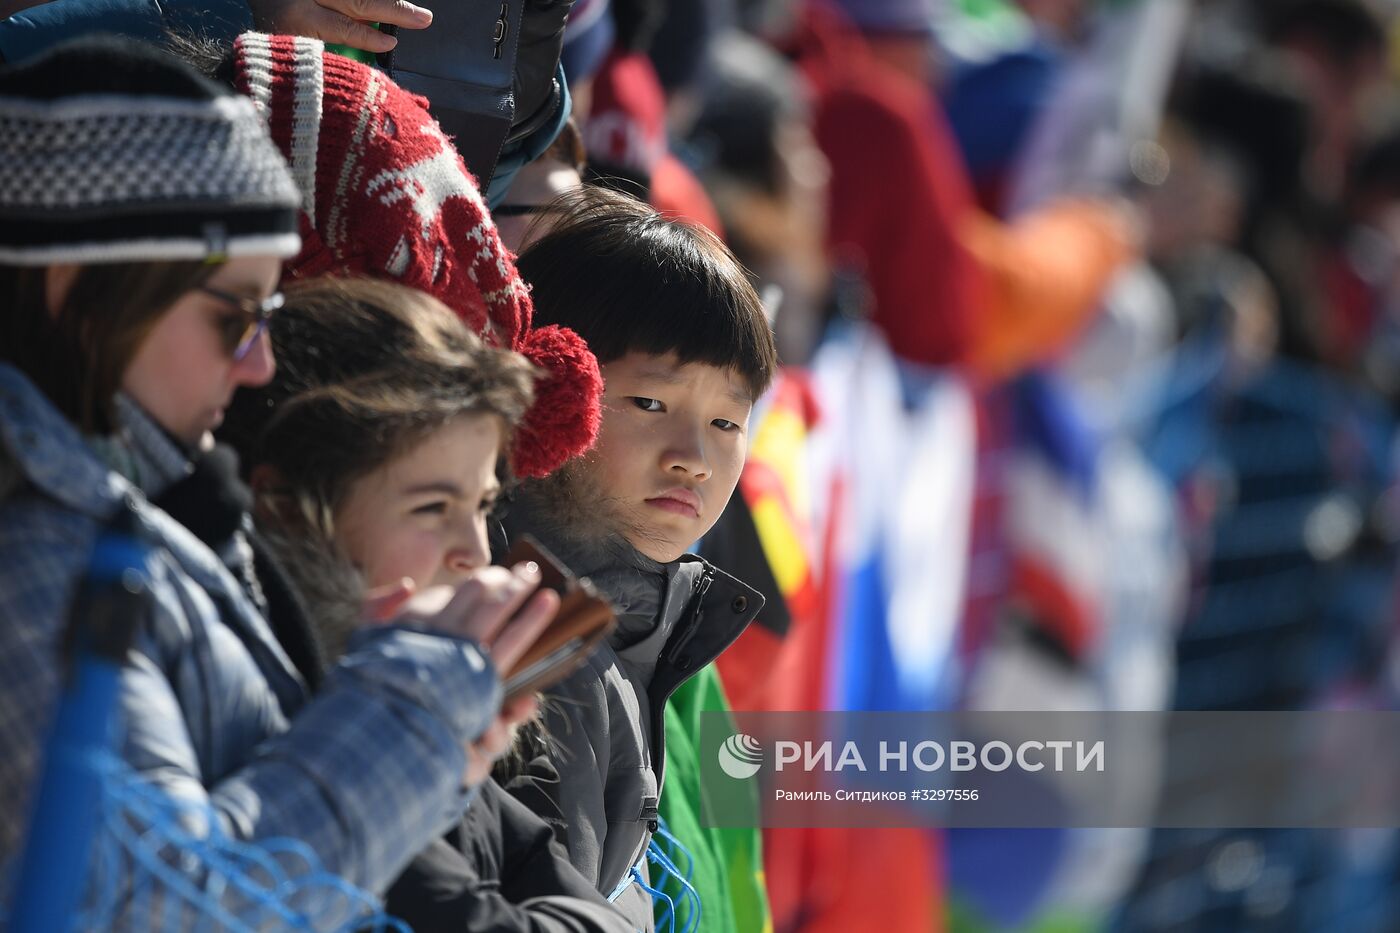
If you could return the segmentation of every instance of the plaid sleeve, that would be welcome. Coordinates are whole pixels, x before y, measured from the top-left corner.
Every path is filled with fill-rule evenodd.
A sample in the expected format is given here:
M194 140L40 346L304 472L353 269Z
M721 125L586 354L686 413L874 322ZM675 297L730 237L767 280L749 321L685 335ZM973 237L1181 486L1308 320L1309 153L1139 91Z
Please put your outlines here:
M400 629L382 629L334 670L320 693L294 717L288 729L261 742L251 759L228 776L204 775L184 727L187 716L158 663L129 665L124 691L128 728L140 747L128 745L126 757L139 772L168 793L189 801L207 797L230 838L248 841L288 837L308 845L328 871L357 886L381 893L418 851L460 817L472 796L461 787L466 758L462 747L484 730L499 706L500 685L486 657L470 642Z
M187 802L209 802L234 840L289 838L308 844L327 870L360 887L381 892L418 850L459 817L471 797L460 785L465 766L464 745L482 733L501 702L499 680L486 657L470 642L397 628L377 628L334 669L320 693L288 723L248 652L220 621L210 597L179 575L164 574L156 581L157 615L123 674L124 756L138 774ZM36 500L26 504L12 500L0 508L0 794L0 869L10 862L23 839L39 760L61 680L58 646L74 584L90 548L95 527L90 520Z
M25 830L33 786L37 776L41 745L48 731L60 682L58 645L67 608L68 596L77 572L71 553L84 553L90 539L79 522L34 522L35 510L13 507L0 511L0 617L0 753L0 867L14 857Z

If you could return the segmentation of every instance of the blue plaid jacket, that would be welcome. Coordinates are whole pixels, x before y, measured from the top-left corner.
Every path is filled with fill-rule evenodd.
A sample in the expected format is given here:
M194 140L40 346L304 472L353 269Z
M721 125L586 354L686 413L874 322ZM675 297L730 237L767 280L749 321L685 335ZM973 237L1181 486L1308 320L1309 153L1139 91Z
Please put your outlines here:
M140 634L123 676L124 758L138 773L184 799L208 802L231 837L248 840L287 836L308 843L328 870L355 884L381 893L413 856L460 817L470 798L460 785L465 763L462 746L480 734L499 706L500 684L488 660L471 642L399 628L376 629L345 656L313 700L245 592L208 548L145 498L182 463L178 449L142 413L128 411L121 438L125 472L139 478L144 490L109 468L111 439L102 441L106 461L21 373L0 363L0 866L10 863L22 843L30 795L60 683L58 646L72 596L100 526L120 508L134 507L142 533L155 547L149 566L156 604L153 620Z

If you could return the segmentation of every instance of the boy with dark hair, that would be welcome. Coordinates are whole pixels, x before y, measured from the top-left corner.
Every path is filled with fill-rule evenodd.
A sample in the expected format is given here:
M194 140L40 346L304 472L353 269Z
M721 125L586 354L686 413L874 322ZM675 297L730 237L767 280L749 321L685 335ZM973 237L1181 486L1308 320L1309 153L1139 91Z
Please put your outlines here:
M548 754L563 777L553 788L535 784L521 794L528 804L536 793L563 811L563 832L572 862L637 925L652 927L645 854L656 823L664 769L663 709L672 692L729 646L763 605L761 595L685 550L713 526L735 489L745 458L750 410L773 377L777 357L762 306L740 265L715 237L699 228L667 220L642 203L602 189L583 189L553 207L553 227L521 256L517 265L533 287L536 321L568 326L586 339L601 363L605 383L603 423L596 447L544 479L525 484L506 524L513 535L528 531L606 593L618 609L619 625L609 642L553 693L544 717Z

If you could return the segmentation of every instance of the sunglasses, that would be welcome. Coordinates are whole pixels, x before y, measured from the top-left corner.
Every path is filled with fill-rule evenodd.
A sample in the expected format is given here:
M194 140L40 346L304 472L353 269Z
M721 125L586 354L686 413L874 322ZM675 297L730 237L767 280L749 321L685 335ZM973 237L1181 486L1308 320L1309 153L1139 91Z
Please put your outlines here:
M266 329L274 313L284 305L284 297L279 291L261 300L232 294L202 285L198 290L238 309L238 313L223 316L220 321L220 335L225 350L235 362L243 360Z

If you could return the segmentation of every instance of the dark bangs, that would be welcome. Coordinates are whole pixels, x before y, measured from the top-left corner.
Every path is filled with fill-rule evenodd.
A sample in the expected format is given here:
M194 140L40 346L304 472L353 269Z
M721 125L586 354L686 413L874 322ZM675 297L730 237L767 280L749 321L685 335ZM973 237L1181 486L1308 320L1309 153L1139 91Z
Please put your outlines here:
M760 301L744 270L724 245L706 229L664 218L647 205L615 192L590 188L562 197L551 209L557 224L520 256L517 265L523 278L531 284L536 325L555 324L568 327L581 334L602 364L632 352L662 355L674 353L682 363L703 363L738 373L756 399L769 387L777 363L771 332Z

